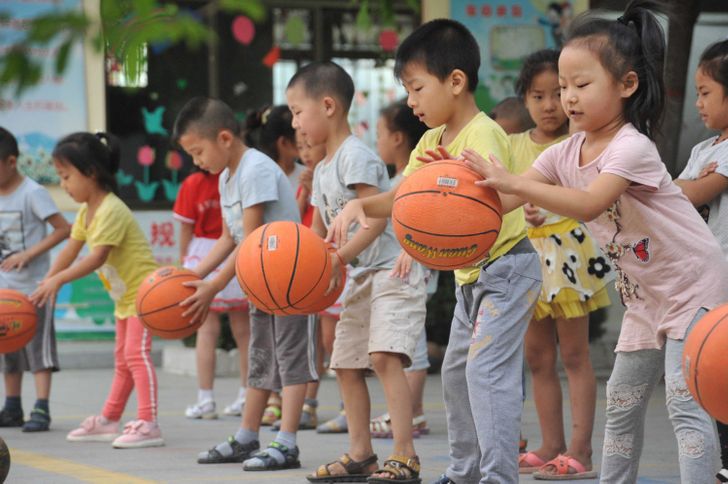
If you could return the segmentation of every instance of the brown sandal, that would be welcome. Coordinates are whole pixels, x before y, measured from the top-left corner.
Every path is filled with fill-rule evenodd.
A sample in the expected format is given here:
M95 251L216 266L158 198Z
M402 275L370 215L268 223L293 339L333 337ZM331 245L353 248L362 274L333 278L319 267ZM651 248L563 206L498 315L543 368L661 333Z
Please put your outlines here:
M387 473L392 477L368 477L367 482L371 484L390 484L394 483L399 484L420 484L421 482L419 475L421 468L419 458L416 456L410 458L405 456L397 455L391 455L384 463L383 468L377 470L372 474Z
M378 458L376 454L360 461L354 461L348 454L344 454L338 459L332 462L319 466L314 474L307 476L307 480L311 482L322 483L345 482L366 482L371 473L367 473L366 469L377 462ZM329 467L338 463L344 469L345 473L337 474L332 474Z

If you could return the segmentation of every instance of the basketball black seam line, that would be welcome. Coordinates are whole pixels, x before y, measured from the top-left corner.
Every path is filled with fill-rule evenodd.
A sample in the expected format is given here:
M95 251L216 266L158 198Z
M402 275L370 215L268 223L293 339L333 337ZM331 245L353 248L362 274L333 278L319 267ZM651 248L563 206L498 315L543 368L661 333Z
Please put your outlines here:
M141 306L151 291L156 285L149 288L145 294L144 294L139 302L140 307ZM184 277L188 277L191 275L189 274L177 274L172 276L171 276L166 280L170 280L175 278ZM150 313L144 313L147 314L151 314L151 312ZM157 311L158 310L154 310L153 312Z
M696 355L696 360L694 363L695 373L694 371L695 388L697 400L700 405L703 406L701 397L700 396L700 390L697 379L698 365L703 348L707 341L710 335L717 327L722 322L726 319L726 316L722 316L720 320L716 322L712 328L708 331L700 345L698 351Z
M403 227L409 230L417 232L421 234L435 236L440 237L453 238L468 237L484 235L489 234L494 232L497 234L500 230L492 229L483 232L464 234L444 234L429 232L412 227L404 223L398 219L395 220Z
M235 267L236 277L240 286L246 296L254 298L259 301L261 300L259 296L250 289L247 284L245 284L244 279L240 274L238 270L238 265L236 261ZM267 305L262 304L265 308L270 310Z
M493 211L498 217L502 222L502 217L501 213L488 203L477 198L453 192L445 192L450 196L458 197L470 200L481 205L486 207ZM395 202L406 197L421 194L425 194L432 193L437 194L441 194L444 192L441 190L421 190L414 192L409 192L400 196L395 199Z
M325 252L324 265L316 281L312 286L310 290L299 299L295 302L291 302L289 298L290 307L296 309L301 310L305 308L299 308L298 305L299 303L309 296L322 280L329 262L329 255L327 249Z
M286 300L289 306L292 307L291 299L290 294L293 284L298 266L298 257L300 249L300 231L298 226L296 223L295 227L296 231L296 246L294 263L289 281L288 287L286 293Z

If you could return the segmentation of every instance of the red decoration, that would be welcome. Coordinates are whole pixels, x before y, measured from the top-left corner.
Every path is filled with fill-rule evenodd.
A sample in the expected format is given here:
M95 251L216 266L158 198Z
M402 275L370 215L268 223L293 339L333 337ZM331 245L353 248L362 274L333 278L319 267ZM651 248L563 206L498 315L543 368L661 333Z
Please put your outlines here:
M481 15L485 17L490 17L492 14L492 9L491 5L490 5L486 4L488 5L483 5L481 9Z
M397 48L399 39L396 31L390 30L383 30L380 34L379 38L379 42L382 49L387 52L392 52Z
M498 5L496 11L498 17L502 17L506 16L507 12L507 7L504 5Z
M521 5L513 5L511 9L512 16L518 18L522 17L522 13L523 14Z
M270 68L272 68L275 63L280 59L281 52L280 51L280 47L274 45L269 52L265 55L262 61L263 64Z
M471 4L468 4L466 8L466 14L471 17L476 15L477 11L475 5Z

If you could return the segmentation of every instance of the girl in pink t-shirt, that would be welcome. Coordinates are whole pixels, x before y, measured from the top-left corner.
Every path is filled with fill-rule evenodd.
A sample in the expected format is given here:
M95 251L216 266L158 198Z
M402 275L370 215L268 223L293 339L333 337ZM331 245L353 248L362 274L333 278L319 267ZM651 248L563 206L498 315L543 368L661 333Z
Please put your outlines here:
M632 1L617 21L594 18L576 21L558 62L562 105L577 133L568 139L546 150L522 176L509 174L493 156L488 162L471 150L462 152L469 166L479 171L487 180L477 183L499 189L506 213L525 201L576 220L583 220L610 259L617 274L616 287L626 307L614 367L607 386L607 413L601 472L602 482L635 482L643 443L644 418L649 398L664 372L667 410L678 442L681 482L711 483L717 451L712 420L691 397L681 370L684 338L704 311L728 300L727 266L716 239L667 172L652 140L664 106L663 64L665 48L663 32L654 15L647 8L652 2ZM574 474L585 471L576 460L565 454L555 465L542 467L541 474Z

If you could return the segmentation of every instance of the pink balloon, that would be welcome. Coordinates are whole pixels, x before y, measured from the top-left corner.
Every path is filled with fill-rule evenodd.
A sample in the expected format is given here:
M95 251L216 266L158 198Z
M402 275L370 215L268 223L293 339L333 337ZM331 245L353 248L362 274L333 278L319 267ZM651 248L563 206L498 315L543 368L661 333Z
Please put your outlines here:
M244 45L249 45L252 41L255 35L255 26L251 19L245 16L237 16L232 23L232 31L233 35L237 41Z

